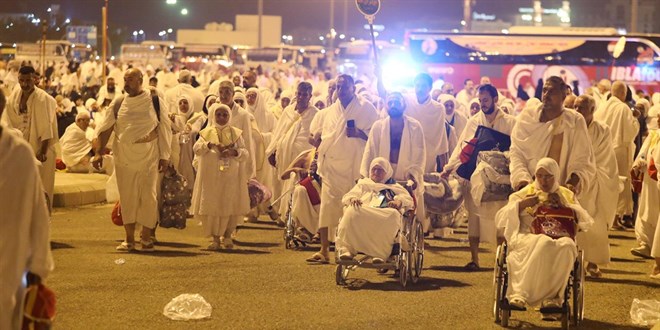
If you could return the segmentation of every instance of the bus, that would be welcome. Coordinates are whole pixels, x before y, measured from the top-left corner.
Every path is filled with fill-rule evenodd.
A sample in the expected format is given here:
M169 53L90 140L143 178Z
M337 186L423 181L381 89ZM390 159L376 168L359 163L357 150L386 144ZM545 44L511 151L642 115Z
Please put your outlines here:
M162 52L166 54L166 60L171 63L175 63L180 62L183 57L184 46L177 43L173 41L153 40L146 40L141 43L141 45L150 47L153 46L159 48Z
M601 79L618 80L623 81L635 90L642 90L649 94L660 90L660 35L620 35L613 29L583 28L514 28L501 34L458 33L422 30L406 31L406 45L414 61L435 78L450 82L459 90L466 79L473 79L477 84L481 76L488 76L493 84L499 87L505 95L516 97L519 85L529 94L534 91L539 79L544 80L550 76L559 76L572 86L578 86L578 94ZM621 54L615 57L615 51Z
M0 42L0 60L7 61L14 59L16 54L16 48L17 44L13 43Z
M154 67L154 69L165 66L167 64L167 52L161 47L156 45L128 44L122 44L120 51L120 61L127 63L132 63L144 66L150 65Z
M186 44L181 55L180 61L182 65L185 65L188 69L199 70L210 64L223 66L224 67L230 67L234 62L229 57L227 53L227 46L223 45L189 44Z
M74 43L64 40L45 40L45 58L46 62L57 63L68 63L72 61L87 61L94 53L94 49L89 45ZM20 43L16 44L15 59L21 61L30 62L37 67L40 62L42 54L41 52L42 46L41 41L37 41L36 43Z

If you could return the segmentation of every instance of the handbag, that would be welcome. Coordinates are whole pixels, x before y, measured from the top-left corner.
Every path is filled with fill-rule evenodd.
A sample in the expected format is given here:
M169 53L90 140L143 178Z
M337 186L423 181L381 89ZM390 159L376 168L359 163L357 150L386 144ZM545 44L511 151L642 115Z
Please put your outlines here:
M544 234L554 239L558 239L564 237L569 237L575 241L577 218L574 211L570 208L564 207L557 208L543 205L538 207L534 213L534 219L531 225L531 230L533 234Z
M632 191L635 193L641 193L642 189L642 185L644 177L644 172L642 171L636 172L638 171L632 170L630 171L631 179Z
M22 330L32 330L51 329L53 318L54 320L56 309L56 301L54 292L42 284L32 284L27 287L23 315Z
M111 217L112 223L118 226L123 226L123 222L120 203L118 200L112 210Z
M650 158L649 160L648 169L648 173L651 179L655 180L653 181L658 181L658 170L656 166L653 158Z
M458 168L456 172L459 176L469 181L477 165L477 157L480 151L484 151L497 150L502 151L508 151L511 144L511 140L509 135L503 133L488 127L479 125L474 136L461 151L460 159L462 163Z
M310 201L313 206L321 204L320 195L320 190L321 188L317 181L311 176L308 176L303 179L299 181L299 184L306 189Z

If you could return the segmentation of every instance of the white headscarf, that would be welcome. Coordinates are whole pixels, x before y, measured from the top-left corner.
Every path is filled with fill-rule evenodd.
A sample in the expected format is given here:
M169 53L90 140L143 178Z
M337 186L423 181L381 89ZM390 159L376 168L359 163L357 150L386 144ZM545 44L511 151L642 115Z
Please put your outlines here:
M390 162L386 159L382 157L376 157L378 158L374 158L370 164L369 168L370 174L372 169L376 166L378 166L384 170L385 170L386 174L385 175L384 182L379 182L382 183L386 182L392 177L393 173L393 169L391 166Z
M274 116L267 108L266 102L257 88L251 88L246 92L246 96L250 93L256 93L256 99L254 105L246 105L247 110L253 115L258 126L260 131L265 132L270 132L274 128L276 121Z
M436 100L444 106L446 102L451 101L454 105L454 112L459 109L459 104L455 98L455 97L449 94L440 94Z
M177 109L176 113L181 116L185 118L187 121L192 116L195 110L194 108L194 104L191 97L187 94L183 94L178 97L177 98L176 105ZM179 105L180 101L185 99L187 101L189 109L187 113L184 113L179 110Z
M92 109L92 105L96 103L96 100L92 98L90 98L85 102L85 106L90 112Z
M228 126L229 126L229 122L231 121L231 110L227 105L220 103L214 103L209 109L209 115L208 119L209 123L209 126L213 126L222 129ZM225 109L229 114L229 119L225 125L221 125L215 122L215 112L221 109Z
M242 100L245 107L247 107L247 102L245 94L243 92L235 91L233 99L235 103L237 99L238 100Z
M650 130L657 129L659 129L658 124L658 116L660 116L660 104L659 104L652 106L648 111L646 120L647 124L647 128Z
M480 102L478 98L474 98L469 102L467 110L467 115L471 117L472 116L471 111L472 105L476 103L479 107L480 109L481 105Z
M545 157L538 161L535 169L535 173L540 169L544 169L554 177L554 183L549 193L556 192L559 188L559 183L558 183L560 176L560 171L559 166L555 160L551 158ZM535 180L534 184L536 191L542 191L541 186L537 180Z

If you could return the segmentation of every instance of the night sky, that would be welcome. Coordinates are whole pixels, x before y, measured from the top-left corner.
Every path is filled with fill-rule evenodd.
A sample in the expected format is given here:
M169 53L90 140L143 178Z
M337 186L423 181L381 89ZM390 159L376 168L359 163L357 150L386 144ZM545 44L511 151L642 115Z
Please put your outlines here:
M150 36L166 28L203 28L204 24L213 21L234 23L235 14L257 14L257 0L178 0L176 5L166 5L165 0L110 0L110 22L133 29L144 29ZM375 24L384 24L389 33L396 31L401 34L404 28L458 28L462 15L462 0L382 0L382 7ZM293 33L299 30L329 30L329 0L264 0L264 15L278 15L283 17L283 33ZM68 17L94 23L99 21L103 0L0 0L0 12L29 12L44 16L49 4L60 4L62 12ZM521 6L531 7L532 0L480 0L476 2L474 11L492 13L505 20ZM354 0L335 0L335 25L339 33L343 32L344 3L348 4L348 30L361 30L366 21L356 9ZM543 6L560 6L561 1L543 0ZM182 16L179 11L184 7L189 10L188 16Z

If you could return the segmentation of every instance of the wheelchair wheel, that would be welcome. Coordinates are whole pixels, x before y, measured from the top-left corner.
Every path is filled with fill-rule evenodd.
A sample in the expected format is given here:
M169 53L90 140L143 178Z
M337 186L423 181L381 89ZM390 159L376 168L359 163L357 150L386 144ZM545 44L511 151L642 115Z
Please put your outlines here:
M343 266L345 265L338 264L336 267L336 284L344 286L346 284L346 280L349 272L349 270L348 266Z
M584 260L583 251L579 251L578 257L575 263L573 279L572 284L572 313L571 317L572 325L577 326L583 320L584 314L584 281L585 275Z
M399 274L399 280L403 288L405 288L409 279L410 275L408 267L409 263L410 252L402 252L404 251L400 252L398 264L399 270L398 268Z
M569 329L569 317L570 312L567 312L562 314L561 319L562 329L566 330Z
M501 326L504 327L508 327L511 311L509 310L504 310L500 309L501 313Z
M423 267L424 255L424 236L422 224L416 219L411 237L412 244L411 245L412 249L411 262L410 273L411 271L411 279L413 284L416 284L421 276L422 271Z
M502 260L503 256L503 246L501 245L497 247L495 258L496 258L494 272L493 283L494 289L493 300L494 298L493 307L493 315L497 324L501 322L502 315L505 311L502 310L502 301L504 297L503 286L504 288L504 281L503 264Z

